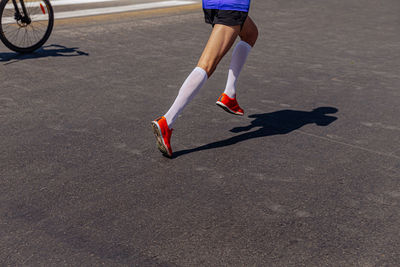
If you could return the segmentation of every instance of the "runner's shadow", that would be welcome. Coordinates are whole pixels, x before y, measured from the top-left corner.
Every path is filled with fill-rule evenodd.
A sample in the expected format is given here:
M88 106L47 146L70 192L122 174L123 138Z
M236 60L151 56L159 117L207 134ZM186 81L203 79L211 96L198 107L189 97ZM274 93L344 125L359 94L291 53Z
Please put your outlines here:
M327 126L336 120L337 120L337 117L325 115L336 113L338 109L331 107L320 107L308 112L309 111L289 110L282 110L270 113L256 114L250 115L249 118L254 118L250 125L242 127L236 127L230 130L231 132L238 133L242 133L242 134L208 144L195 148L177 151L173 155L174 158L187 154L204 150L219 148L231 145L251 139L275 135L287 134L308 124L314 123L319 126ZM250 132L248 132L256 127L258 129Z
M64 57L85 56L89 56L89 53L84 52L80 51L78 47L69 48L61 45L52 44L44 46L32 53L21 54L13 52L0 53L0 62L19 61L29 59L48 57Z

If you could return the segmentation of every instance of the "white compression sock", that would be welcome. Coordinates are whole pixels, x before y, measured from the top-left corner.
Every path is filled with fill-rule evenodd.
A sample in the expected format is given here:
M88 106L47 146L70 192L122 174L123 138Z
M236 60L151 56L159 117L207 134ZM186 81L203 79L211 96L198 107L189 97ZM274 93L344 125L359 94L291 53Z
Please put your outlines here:
M239 75L244 65L248 55L252 47L247 43L243 41L240 41L236 46L233 52L226 86L224 93L233 99L236 95L236 82Z
M178 95L175 100L173 104L168 111L164 116L166 119L167 123L170 128L184 108L193 98L198 92L208 78L206 71L200 67L196 67L192 72L187 78L180 89Z

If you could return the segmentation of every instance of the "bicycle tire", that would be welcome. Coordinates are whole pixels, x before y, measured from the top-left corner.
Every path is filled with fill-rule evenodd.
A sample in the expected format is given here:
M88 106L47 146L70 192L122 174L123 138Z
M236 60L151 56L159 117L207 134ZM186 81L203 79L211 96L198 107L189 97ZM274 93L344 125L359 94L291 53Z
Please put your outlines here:
M40 0L45 3L48 14L47 27L42 37L39 38L39 40L32 44L25 47L14 43L8 39L3 29L4 27L2 22L7 3L11 2L11 0L1 0L0 5L0 39L4 44L5 46L14 51L20 53L29 53L33 52L43 46L50 36L53 29L54 23L54 14L53 9L49 1L50 0ZM16 21L14 22L18 25Z

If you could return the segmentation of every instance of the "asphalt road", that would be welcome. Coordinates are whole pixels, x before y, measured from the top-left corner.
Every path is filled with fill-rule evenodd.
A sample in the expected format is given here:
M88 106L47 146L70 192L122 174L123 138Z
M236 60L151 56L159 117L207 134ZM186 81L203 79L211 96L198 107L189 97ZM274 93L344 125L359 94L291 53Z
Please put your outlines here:
M400 266L400 63L400 2L396 0L334 0L330 1L254 0L251 15L259 26L260 37L239 80L238 98L246 117L235 117L218 108L214 103L224 87L230 54L222 62L214 75L177 121L172 141L176 157L172 159L163 158L156 147L150 122L167 111L184 79L194 67L211 29L204 24L199 6L59 21L47 45L33 55L18 56L0 45L0 266L363 266Z

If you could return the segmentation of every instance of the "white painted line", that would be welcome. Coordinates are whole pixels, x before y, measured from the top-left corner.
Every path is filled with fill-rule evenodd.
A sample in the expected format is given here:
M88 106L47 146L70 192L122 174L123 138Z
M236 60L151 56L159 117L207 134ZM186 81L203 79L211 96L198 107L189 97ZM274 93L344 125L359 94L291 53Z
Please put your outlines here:
M111 7L90 9L82 10L69 11L65 12L55 12L55 19L61 19L90 16L108 14L125 12L143 10L157 8L170 7L186 5L198 3L198 1L177 0L175 1L165 1L148 3L142 4L138 4L122 6ZM48 19L48 15L35 15L37 16L31 17L32 21L39 21ZM2 23L5 24L15 23L15 19L11 17L2 18Z
M116 13L141 10L156 8L169 7L185 5L196 3L195 1L163 1L161 2L157 2L142 4L138 4L123 6L112 7L81 10L64 12L56 13L55 16L56 19L72 18L74 17L91 16L96 15Z
M81 4L84 4L99 3L117 1L115 0L54 0L50 2L53 7L56 6L75 5ZM28 1L30 2L26 2L26 5L31 6L39 5L41 2L44 6L44 2L39 1L35 2ZM13 5L14 4L7 4L6 7L6 9L10 9L14 8Z
M80 4L97 3L106 2L117 1L115 0L52 0L50 1L52 6L72 5Z

